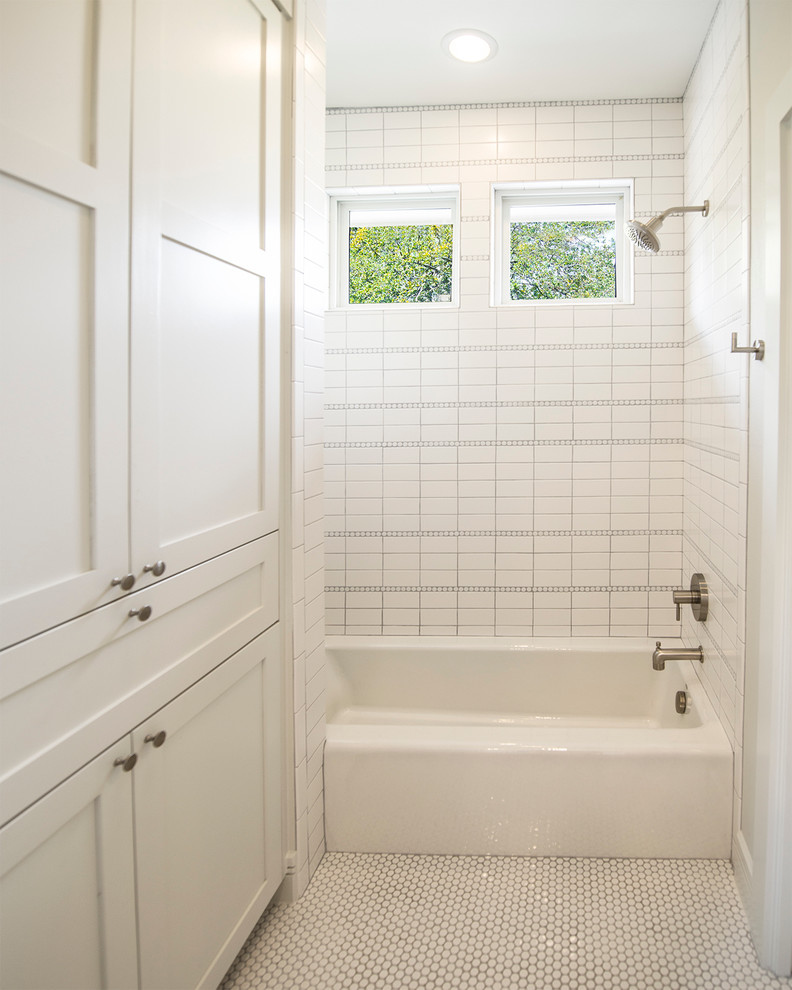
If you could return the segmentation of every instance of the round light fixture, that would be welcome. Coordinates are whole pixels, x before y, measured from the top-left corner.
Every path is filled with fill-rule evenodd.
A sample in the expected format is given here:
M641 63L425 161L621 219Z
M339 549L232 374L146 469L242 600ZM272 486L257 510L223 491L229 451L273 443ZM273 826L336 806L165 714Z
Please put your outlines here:
M491 59L497 52L498 46L494 38L487 34L476 29L461 29L449 33L442 40L442 47L451 57L464 62L472 63L485 61Z

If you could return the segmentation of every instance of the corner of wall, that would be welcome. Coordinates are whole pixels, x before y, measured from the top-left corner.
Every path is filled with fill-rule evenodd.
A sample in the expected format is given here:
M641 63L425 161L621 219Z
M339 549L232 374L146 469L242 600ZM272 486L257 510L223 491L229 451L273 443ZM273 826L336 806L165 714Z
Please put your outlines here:
M682 632L684 641L703 643L706 661L699 675L731 743L735 754L734 829L735 864L746 849L739 845L742 781L741 770L745 667L745 631L748 450L748 365L743 357L730 355L730 334L736 330L742 340L750 339L749 281L750 165L747 0L720 0L684 96L685 170L685 202L691 205L710 199L710 213L705 221L693 214L685 222L684 449L683 580L698 572L704 573L710 589L710 611L706 624L697 624L686 609Z
M324 680L323 421L322 415L326 245L326 212L324 204L325 0L296 0L294 12L293 175L294 277L293 286L291 406L292 476L291 480L292 518L292 581L291 596L293 619L292 649L294 716L294 778L296 825L296 865L284 896L300 896L325 851L323 802L322 757L325 731Z

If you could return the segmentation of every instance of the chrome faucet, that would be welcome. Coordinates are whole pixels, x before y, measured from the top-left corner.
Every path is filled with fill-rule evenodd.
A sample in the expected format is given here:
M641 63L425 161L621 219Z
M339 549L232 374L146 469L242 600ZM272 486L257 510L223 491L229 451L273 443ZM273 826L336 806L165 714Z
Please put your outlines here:
M653 670L664 670L666 661L683 660L689 659L696 660L703 663L703 650L700 644L697 648L662 648L661 641L656 641L656 648L653 654L652 660Z

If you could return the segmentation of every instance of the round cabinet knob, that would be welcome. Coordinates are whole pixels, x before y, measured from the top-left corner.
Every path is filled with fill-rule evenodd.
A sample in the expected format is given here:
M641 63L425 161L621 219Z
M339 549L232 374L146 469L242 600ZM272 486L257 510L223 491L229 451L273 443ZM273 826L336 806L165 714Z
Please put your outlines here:
M152 606L147 605L137 609L133 609L128 612L129 617L137 617L139 621L143 622L149 619L152 613Z
M166 740L167 734L165 730L161 730L155 734L150 734L145 736L144 741L146 743L152 743L155 748L158 748L162 746Z
M165 561L159 560L154 563L144 565L143 570L144 572L149 573L156 577L162 576L166 569Z
M136 753L133 753L126 757L120 757L115 760L113 765L122 767L125 772L130 772L135 767L138 758Z
M122 577L114 577L111 582L111 586L120 586L121 590L128 591L135 585L135 576L130 573Z

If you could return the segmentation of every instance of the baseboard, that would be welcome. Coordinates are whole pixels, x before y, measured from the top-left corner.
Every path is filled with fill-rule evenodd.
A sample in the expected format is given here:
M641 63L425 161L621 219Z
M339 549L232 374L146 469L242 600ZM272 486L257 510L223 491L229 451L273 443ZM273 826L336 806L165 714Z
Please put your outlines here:
M298 878L296 874L287 874L284 878L279 887L274 899L275 903L282 903L291 904L296 902L299 897L298 882Z

